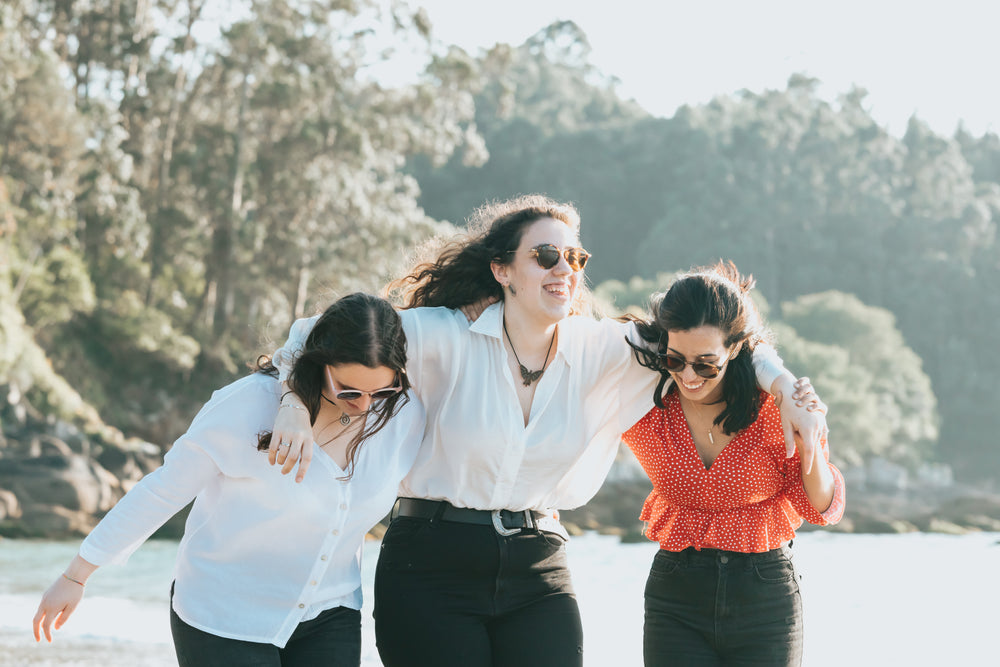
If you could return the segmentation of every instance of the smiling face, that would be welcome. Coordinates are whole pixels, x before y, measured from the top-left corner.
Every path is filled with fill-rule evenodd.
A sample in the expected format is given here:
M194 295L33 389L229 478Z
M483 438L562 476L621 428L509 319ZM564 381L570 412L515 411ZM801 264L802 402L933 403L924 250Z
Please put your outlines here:
M693 402L700 403L714 403L722 397L722 383L732 351L724 346L724 334L719 328L712 326L702 326L693 329L668 331L668 348L663 352L682 358L688 362L681 371L670 373L683 397ZM691 362L704 362L723 367L717 376L709 379L697 375L691 366Z
M372 404L372 397L368 394L378 390L397 385L399 379L396 371L386 366L372 368L356 363L347 363L327 366L329 377L334 386L327 382L322 393L327 400L351 417L359 416L367 412ZM357 399L348 401L336 398L336 393L355 389L364 393Z
M573 271L561 253L557 264L548 269L541 267L530 251L540 245L551 244L562 250L580 245L575 231L565 223L551 218L543 218L536 221L524 230L516 252L510 254L510 263L493 262L494 275L501 285L513 287L513 293L505 288L505 307L511 316L528 318L546 325L556 323L570 314L578 286L583 276L583 271Z

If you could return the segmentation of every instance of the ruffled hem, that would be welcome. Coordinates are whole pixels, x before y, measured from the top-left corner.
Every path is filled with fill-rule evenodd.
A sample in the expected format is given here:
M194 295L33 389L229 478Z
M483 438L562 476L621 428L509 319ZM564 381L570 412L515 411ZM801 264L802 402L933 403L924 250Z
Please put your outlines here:
M654 493L645 501L640 519L648 522L646 537L660 543L661 548L672 551L678 551L689 547L721 549L746 553L758 553L777 548L794 538L796 530L804 521L786 497L782 496L746 507L716 512L696 509L675 507Z

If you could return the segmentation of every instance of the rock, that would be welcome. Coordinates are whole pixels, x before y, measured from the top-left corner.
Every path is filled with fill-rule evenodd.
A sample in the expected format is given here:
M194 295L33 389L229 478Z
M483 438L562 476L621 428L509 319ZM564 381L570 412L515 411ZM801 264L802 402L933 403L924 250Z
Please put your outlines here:
M47 456L31 458L6 458L0 461L0 486L13 492L25 510L34 505L45 506L60 506L72 511L79 511L89 514L103 513L111 508L121 494L117 479L95 462L76 454L68 456Z
M985 516L1000 521L1000 496L983 493L966 495L949 500L941 504L935 514L945 520L961 523L963 517L974 516Z
M917 526L908 521L881 515L861 514L852 514L850 518L853 524L854 532L861 533L876 533L874 534L918 532Z
M60 538L81 537L89 533L97 522L97 518L92 514L86 512L70 510L61 506L49 504L35 504L25 508L22 518L3 533L11 537L50 538L55 536Z
M970 532L970 529L951 522L936 518L931 518L927 528L927 532L940 533L954 535L962 535Z
M15 493L5 489L0 489L0 521L11 519L19 519L22 515L22 510Z

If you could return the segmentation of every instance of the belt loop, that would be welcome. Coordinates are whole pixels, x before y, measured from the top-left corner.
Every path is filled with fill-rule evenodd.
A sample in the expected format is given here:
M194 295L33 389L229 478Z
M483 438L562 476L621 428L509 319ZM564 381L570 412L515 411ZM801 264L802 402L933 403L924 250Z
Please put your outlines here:
M538 532L537 524L535 522L532 510L531 509L527 509L523 511L525 527L531 530L536 533Z

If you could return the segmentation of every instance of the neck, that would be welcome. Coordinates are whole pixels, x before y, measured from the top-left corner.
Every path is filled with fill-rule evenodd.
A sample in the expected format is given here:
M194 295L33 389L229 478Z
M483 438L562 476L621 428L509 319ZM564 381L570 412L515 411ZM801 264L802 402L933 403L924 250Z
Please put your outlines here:
M542 321L527 317L515 308L508 308L509 304L505 304L503 316L507 334L511 343L516 349L522 360L526 357L544 356L549 348L557 329L558 322Z

